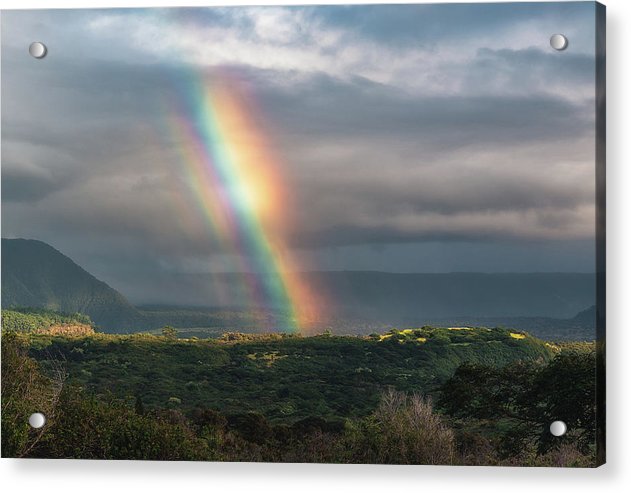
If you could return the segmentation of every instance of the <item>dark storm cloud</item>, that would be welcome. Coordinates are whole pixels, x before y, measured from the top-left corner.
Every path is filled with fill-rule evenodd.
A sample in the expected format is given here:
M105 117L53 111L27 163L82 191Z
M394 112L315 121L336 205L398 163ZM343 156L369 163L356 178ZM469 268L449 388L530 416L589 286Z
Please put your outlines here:
M293 192L296 221L289 232L291 244L305 249L428 241L587 241L593 234L593 92L594 58L588 36L572 36L572 49L562 54L548 51L541 41L552 25L588 26L590 9L576 6L536 7L527 4L514 9L489 5L398 8L178 9L83 12L19 12L3 16L2 201L3 235L40 238L58 247L115 284L123 273L181 269L203 257L210 269L230 269L232 260L213 236L193 196L180 151L182 143L170 132L168 118L179 98L186 97L182 74L205 71L212 77L217 67L232 73L258 100L263 118L261 122L282 159L286 184ZM24 49L38 32L49 42L50 55L40 62L27 57Z
M315 245L415 241L433 238L563 236L581 236L589 232L590 205L593 201L593 164L583 162L593 138L592 101L574 102L544 93L489 96L485 95L426 97L408 94L390 87L361 80L346 82L319 75L289 91L263 90L266 111L274 114L280 130L276 135L292 168L295 186L299 188L302 231L295 231L295 241L304 246ZM570 231L558 226L568 221L583 225ZM409 220L413 214L419 220L416 225ZM398 215L405 224L395 224Z
M516 179L517 170L508 162L500 163L500 171L488 163L472 168L465 160L476 161L476 154L488 148L496 150L532 143L561 142L589 134L591 127L585 106L547 95L420 97L362 79L344 82L319 73L296 85L284 88L273 85L278 73L252 74L266 114L273 117L278 144L285 146L290 175L307 210L318 211L318 207L306 207L310 203L336 204L325 198L341 193L347 205L339 218L356 209L387 215L397 211L452 213L464 211L515 210L540 206L573 208L591 197L564 177L563 184L543 172ZM75 200L82 198L89 202L79 209L59 201L47 214L60 214L65 218L63 227L70 230L90 228L111 234L134 232L162 236L168 227L163 220L174 214L167 210L166 190L173 188L171 181L180 177L182 163L173 148L180 145L171 138L159 142L159 152L152 148L152 139L165 139L154 123L166 118L155 109L176 89L168 75L178 73L177 66L139 66L131 69L123 64L82 65L80 79L70 69L55 73L54 84L73 96L57 99L51 113L74 114L72 118L57 119L52 136L45 130L52 122L43 118L29 127L20 124L7 133L5 200L35 200L75 186ZM353 229L354 219L330 229L330 211L323 211L321 216L309 216L308 227L322 228L314 233L319 245L353 238L361 243L361 234L340 234L345 227ZM51 148L32 159L40 166L33 175L19 161L28 151L10 152L28 137L29 133L48 135ZM329 163L318 162L318 151L334 142L345 148ZM389 241L392 231L366 228L366 241ZM454 154L458 149L471 154L452 166L436 165L436 161ZM432 236L432 232L424 229L404 235L410 239ZM333 172L320 174L324 164L339 168ZM41 176L42 168L60 177ZM157 162L150 158L152 151L158 152ZM241 69L244 78L248 79L247 69ZM296 230L296 237L309 237ZM149 126L149 137L141 132Z
M466 146L472 144L506 145L533 140L553 140L583 133L590 129L590 105L583 103L576 104L561 98L544 94L484 95L419 96L401 91L394 87L357 80L350 82L337 80L323 74L319 74L289 90L271 89L269 93L262 89L266 112L274 115L285 131L320 136L368 137L391 136L420 139L435 147Z
M49 176L43 176L38 173L29 173L14 169L3 172L2 177L2 193L3 201L12 202L19 202L36 201L46 196L55 190L61 188L59 183L54 182Z

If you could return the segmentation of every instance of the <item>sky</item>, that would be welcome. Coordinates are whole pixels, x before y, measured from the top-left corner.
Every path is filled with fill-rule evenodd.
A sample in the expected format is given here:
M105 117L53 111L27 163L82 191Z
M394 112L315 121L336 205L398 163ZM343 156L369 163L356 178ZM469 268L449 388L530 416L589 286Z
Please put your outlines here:
M191 94L199 81L247 96L244 107L256 135L264 136L264 151L271 155L282 198L276 197L275 216L262 223L272 245L278 236L299 270L373 270L395 272L593 272L595 231L594 6L591 2L559 3L210 8L20 11L2 12L2 237L40 238L61 251L92 273L136 300L142 300L142 281L156 274L233 271L243 268L229 242L219 241L217 228L211 227L183 151L192 145L173 126L198 112ZM48 55L39 61L28 55L28 45L36 39L48 45ZM570 40L568 49L559 53L548 45L552 33L563 33Z

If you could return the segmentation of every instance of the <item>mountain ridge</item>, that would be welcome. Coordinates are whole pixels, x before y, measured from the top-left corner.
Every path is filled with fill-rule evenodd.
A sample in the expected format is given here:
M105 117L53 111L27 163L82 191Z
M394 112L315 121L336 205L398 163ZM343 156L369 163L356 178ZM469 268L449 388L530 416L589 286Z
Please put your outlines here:
M510 325L545 329L558 327L583 339L592 332L595 324L591 307L595 301L595 275L582 273L394 273L374 271L314 271L303 276L310 285L327 296L328 320L321 319L322 328L332 325L338 333L368 333L375 329L394 327L412 327L444 321L467 325ZM266 331L283 330L283 321L276 320L273 307L262 313L247 306L222 305L213 286L229 292L228 301L234 303L244 298L240 293L241 274L231 273L156 274L152 277L137 279L125 292L141 292L141 285L155 290L144 292L145 297L166 296L163 286L169 286L168 302L149 302L134 304L125 296L91 274L55 248L39 240L2 238L2 308L21 306L84 313L103 329L112 332L128 332L158 328L167 325L183 328L212 327L228 330ZM204 308L188 314L186 306ZM151 308L137 305L172 305Z
M49 309L69 313L77 312L89 315L96 324L110 330L119 330L140 317L140 312L120 293L88 272L68 257L50 245L39 240L2 238L2 304L4 309L13 306L24 306Z

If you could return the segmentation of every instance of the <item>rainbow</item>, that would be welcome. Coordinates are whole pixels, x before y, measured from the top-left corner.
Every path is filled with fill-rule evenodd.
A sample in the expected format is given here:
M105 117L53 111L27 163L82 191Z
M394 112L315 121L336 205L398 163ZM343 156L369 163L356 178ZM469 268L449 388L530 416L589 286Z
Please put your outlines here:
M208 225L211 236L239 258L237 266L248 294L248 306L276 314L275 320L276 328L291 332L308 331L320 317L322 304L315 292L305 282L284 241L290 221L289 193L282 180L278 158L274 155L262 130L261 118L257 118L256 104L240 87L240 83L224 71L215 71L209 76L192 75L181 93L185 96L171 109L170 127L181 147L180 151L187 171L189 186Z

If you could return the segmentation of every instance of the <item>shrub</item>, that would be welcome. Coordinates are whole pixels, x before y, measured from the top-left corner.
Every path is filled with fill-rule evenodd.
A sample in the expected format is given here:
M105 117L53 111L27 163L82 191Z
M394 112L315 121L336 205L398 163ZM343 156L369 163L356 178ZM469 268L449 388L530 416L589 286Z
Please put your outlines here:
M393 464L451 464L454 460L455 445L453 432L433 410L431 399L415 394L408 396L404 393L388 390L382 397L380 404L375 412L365 419L349 423L346 433L346 447L351 456L349 462Z
M50 377L42 374L36 361L27 356L27 350L20 341L16 333L5 333L2 337L1 351L2 357L2 374L1 378L2 392L2 453L4 457L20 457L27 456L32 449L36 446L54 419L58 407L59 397L64 385L65 375L60 365L52 365ZM41 412L46 416L47 422L41 429L33 430L28 423L29 416L35 412Z

